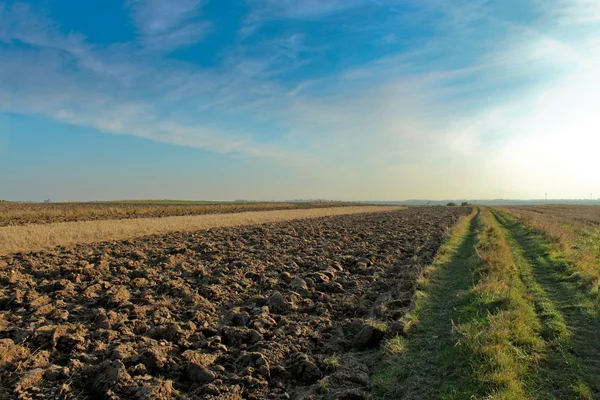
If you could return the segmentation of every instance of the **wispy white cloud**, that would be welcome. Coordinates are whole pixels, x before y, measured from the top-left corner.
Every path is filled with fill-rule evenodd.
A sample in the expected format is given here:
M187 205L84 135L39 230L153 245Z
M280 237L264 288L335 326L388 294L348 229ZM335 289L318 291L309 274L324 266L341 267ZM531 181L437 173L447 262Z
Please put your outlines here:
M106 132L133 135L156 141L200 148L220 153L227 153L234 156L261 157L289 164L306 163L309 157L305 155L300 156L293 150L280 147L275 143L255 143L251 132L238 132L214 122L201 122L197 119L177 114L179 108L189 109L193 116L200 107L208 107L203 115L210 115L219 104L214 102L215 97L226 103L226 108L235 108L237 104L248 102L254 96L261 96L260 90L250 88L243 100L227 93L239 93L245 82L230 75L213 71L199 71L158 59L152 59L156 64L149 66L146 62L149 56L140 50L127 44L99 48L86 44L82 37L60 35L55 25L34 14L25 5L9 9L4 6L0 19L0 26L12 26L3 41L19 40L35 47L27 49L0 50L0 109L10 112L40 114L67 123L94 127Z
M13 54L11 63L4 65L3 75L23 78L19 85L14 82L4 91L9 97L18 87L23 95L17 105L13 97L12 108L42 113L67 122L93 126L109 132L133 134L150 139L204 148L208 150L290 160L295 148L306 148L306 152L323 160L335 153L333 158L346 164L358 158L371 161L374 169L387 160L395 159L394 163L414 161L412 155L428 149L428 157L444 152L443 148L433 151L431 138L444 132L440 128L450 114L440 102L441 88L458 73L449 71L421 74L410 68L410 55L396 56L375 62L359 71L343 71L337 76L330 76L325 84L327 96L313 96L311 89L293 93L267 80L277 68L272 59L241 59L230 72L199 72L183 67L165 64L156 69L134 61L142 56L126 46L98 49L87 46L81 38L75 40L62 37L47 23L40 28L27 30L27 34L36 39L27 39L42 48L68 50L72 58L85 67L80 73L65 73L66 66L71 60L64 60L56 53L36 54L42 62L28 62L29 53ZM165 99L184 108L192 106L210 113L226 109L234 115L254 114L256 119L279 126L284 134L270 143L254 142L252 132L256 128L251 126L241 135L224 128L202 126L192 120L188 126L174 122L161 106L139 99L139 89L127 90L128 85L141 87L143 94ZM296 35L279 41L270 57L284 56L294 62L303 45L302 36ZM162 32L174 23L166 22L147 31ZM321 9L322 13L331 12L339 3L333 2ZM52 83L62 88L39 89ZM29 81L30 76L38 76L42 82ZM97 80L85 78L91 72ZM28 64L30 68L21 69L20 64ZM29 26L36 27L35 19Z
M253 33L264 23L268 21L289 19L294 20L314 20L357 8L366 5L376 3L374 0L245 0L252 10L245 19L244 26L241 30L241 34L243 38L250 36Z
M136 95L130 96L112 93L101 87L108 82L92 85L79 77L65 76L61 59L50 63L47 58L41 59L25 54L12 53L12 63L0 63L0 77L9 76L13 78L10 84L5 79L0 86L0 109L17 113L39 114L66 123L92 127L108 133L133 135L138 137L155 141L203 149L218 153L246 157L259 157L288 165L296 165L308 162L308 155L301 156L291 149L280 147L275 143L257 144L248 133L239 133L227 128L193 121L182 123L168 114L162 116L158 106L139 99ZM30 79L35 76L43 76L43 80Z
M137 26L142 44L147 48L154 50L173 50L180 47L193 44L204 38L210 28L210 22L201 19L202 15L201 10L205 0L129 0L128 4L132 10L133 19Z
M593 161L581 165L575 143L564 144L566 131L588 150L599 145L592 134L600 125L594 117L600 85L594 71L600 70L600 51L592 31L585 37L565 39L556 15L572 15L574 10L560 12L563 3L554 2L544 15L526 26L491 19L484 1L462 11L447 1L430 0L422 12L429 16L435 9L448 19L443 36L431 38L418 49L400 52L300 83L293 91L273 78L279 73L301 65L314 49L308 48L301 32L259 43L247 53L238 49L222 69L201 68L164 58L160 53L148 52L130 43L103 47L89 45L81 35L62 36L52 22L38 17L25 7L0 8L0 41L18 40L31 45L30 49L0 50L0 109L23 113L37 113L69 123L95 127L107 132L134 135L151 140L201 148L233 156L265 158L278 165L303 165L303 171L325 166L329 177L342 177L352 173L368 187L391 180L405 182L416 196L433 196L442 192L427 187L428 181L443 181L448 194L464 175L472 178L464 184L474 196L487 194L486 181L510 188L510 177L521 173L515 165L537 161L541 166L534 175L549 185L544 167L557 175L578 174L578 186L585 180L585 171L600 169ZM250 3L255 9L255 24L268 18L323 18L374 2L362 1L255 1ZM162 37L200 18L197 2L187 1L175 12L162 14L159 3L142 12L142 3L131 4L142 38ZM468 32L480 23L496 30L475 46L463 41L452 47L452 41L475 40ZM525 180L510 190L525 196L535 185ZM551 155L562 149L566 162L551 164ZM175 41L166 47L173 48L185 43ZM579 162L581 169L566 168Z
M248 4L254 9L251 16L269 19L287 18L298 19L306 19L317 18L358 7L373 2L370 0L247 0Z
M500 23L504 33L474 57L467 67L454 69L432 61L427 64L414 65L414 57L423 58L421 54L405 54L388 57L360 68L344 72L340 78L344 79L344 96L337 95L331 103L304 96L303 100L311 100L293 113L311 120L311 125L295 120L299 135L311 132L336 131L326 136L332 146L345 140L351 145L340 150L363 166L393 175L399 171L409 172L421 165L420 174L425 177L434 167L472 178L469 191L484 195L494 192L484 188L493 182L499 192L512 196L533 196L542 189L554 188L555 197L572 195L586 185L600 189L600 179L591 175L600 168L600 162L592 153L600 144L595 133L600 127L595 106L599 101L600 83L595 72L600 69L600 43L593 38L600 32L600 28L575 37L564 33L561 27L541 18L527 26ZM316 144L325 139L311 138ZM333 84L318 81L317 86ZM419 73L425 66L429 73ZM299 94L308 89L300 87ZM432 42L431 49L439 48Z
M564 8L561 2L547 2L540 19L527 26L512 25L502 41L481 57L481 64L487 72L478 76L476 86L488 85L499 88L513 88L508 95L499 95L495 91L485 107L479 107L449 125L451 134L448 139L464 150L471 161L479 157L479 170L499 188L505 188L505 193L518 197L542 197L546 191L552 198L585 197L592 191L600 190L600 179L591 172L600 169L600 162L592 150L600 146L596 133L600 126L595 105L599 102L600 82L595 71L600 70L600 47L597 38L600 31L600 26L590 28L588 18L573 19L576 14L583 15L584 9ZM563 25L567 21L581 28L575 35Z
M550 15L557 18L561 23L568 24L576 24L600 22L600 2L593 0L558 0L555 2L550 2L550 4L543 2L539 6Z

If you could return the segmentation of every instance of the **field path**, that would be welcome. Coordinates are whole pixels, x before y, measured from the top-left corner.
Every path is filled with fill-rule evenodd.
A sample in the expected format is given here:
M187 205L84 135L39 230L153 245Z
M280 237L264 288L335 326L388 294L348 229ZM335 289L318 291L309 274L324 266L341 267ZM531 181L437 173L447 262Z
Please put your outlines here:
M529 270L532 276L521 276L528 285L542 324L542 334L547 342L546 356L530 386L538 399L600 399L600 316L598 310L598 300L591 295L584 281L576 275L568 272L564 263L550 255L548 246L537 236L528 231L525 227L501 212L492 209L494 215L508 236L521 271L526 275Z
M24 251L35 251L76 244L128 239L136 237L174 232L202 230L218 227L243 226L302 219L317 218L329 216L400 210L406 208L398 206L352 206L344 207L242 212L238 213L197 215L191 216L177 216L157 218L149 218L66 222L17 226L0 227L0 255L4 255Z
M413 321L406 337L397 337L397 343L389 343L390 360L384 360L375 375L374 398L401 400L399 399L439 399L442 392L450 393L451 398L463 398L468 399L471 386L469 365L456 361L461 359L458 352L453 331L454 323L463 319L461 307L462 295L472 286L473 280L472 272L476 269L476 261L475 246L477 242L477 228L479 224L479 211L463 221L445 246L441 248L437 260L423 273L424 281L420 282L421 299L417 299L417 306L413 314Z

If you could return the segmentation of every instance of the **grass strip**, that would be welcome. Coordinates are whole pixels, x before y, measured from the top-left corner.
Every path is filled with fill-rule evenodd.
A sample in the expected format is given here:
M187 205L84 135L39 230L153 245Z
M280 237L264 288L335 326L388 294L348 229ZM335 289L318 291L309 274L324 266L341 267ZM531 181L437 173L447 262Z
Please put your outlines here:
M594 294L600 303L600 228L595 219L591 220L586 219L596 217L598 213L595 207L586 207L586 213L579 214L570 208L562 211L554 207L545 207L534 212L526 208L512 207L504 207L496 210L497 214L501 209L503 215L510 215L512 220L525 226L530 233L538 236L538 241L549 245L549 251L557 258L561 259L568 268L569 274L578 275L586 281L589 286L587 290Z
M425 271L420 281L421 291L414 310L406 319L406 335L388 340L381 358L381 362L375 374L373 391L376 398L401 399L523 399L536 398L528 389L526 383L540 360L545 345L541 335L542 324L537 314L532 297L521 277L519 269L505 235L488 209L484 208L465 226L460 227L442 250L433 265Z
M446 385L468 392L470 385L468 381L469 371L464 363L457 362L457 349L454 345L452 330L452 322L460 311L456 307L460 299L460 294L468 290L472 282L471 273L475 266L475 247L477 238L476 229L479 223L479 209L467 218L462 219L454 228L447 242L439 249L438 254L432 265L425 268L418 282L414 310L405 317L405 335L388 340L382 350L377 364L374 369L372 391L375 398L390 399L432 399L438 397L440 388Z
M536 374L530 377L528 384L539 399L583 399L590 400L600 398L600 318L598 310L597 297L589 291L589 281L580 275L572 273L572 268L565 260L563 253L557 252L554 243L547 242L545 234L520 223L516 218L508 214L494 210L494 214L502 227L510 236L509 242L514 250L514 254L525 282L534 299L534 304L542 325L541 334L545 341L545 351Z

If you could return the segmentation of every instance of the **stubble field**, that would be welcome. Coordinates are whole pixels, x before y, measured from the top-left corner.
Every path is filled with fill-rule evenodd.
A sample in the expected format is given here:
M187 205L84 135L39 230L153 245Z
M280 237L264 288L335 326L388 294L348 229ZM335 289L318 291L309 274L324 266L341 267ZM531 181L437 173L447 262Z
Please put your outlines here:
M30 224L41 224L65 222L147 218L159 218L173 216L188 216L214 214L235 213L253 211L288 210L353 206L359 204L348 202L289 202L256 203L250 202L181 202L175 201L121 202L53 203L46 204L40 203L4 202L0 201L0 226L14 226Z

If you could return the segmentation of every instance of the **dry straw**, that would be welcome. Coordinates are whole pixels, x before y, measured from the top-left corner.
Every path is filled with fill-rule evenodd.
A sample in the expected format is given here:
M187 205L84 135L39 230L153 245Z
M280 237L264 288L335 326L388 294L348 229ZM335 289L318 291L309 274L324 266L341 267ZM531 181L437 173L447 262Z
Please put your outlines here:
M379 212L403 209L396 206L358 206L354 207L342 207L249 212L187 216L117 220L83 221L0 227L0 255L24 251L34 251L52 248L59 245L66 246L81 243L89 243L113 240L120 240L149 235L173 232L202 230L217 227L242 226L301 219L372 212Z

